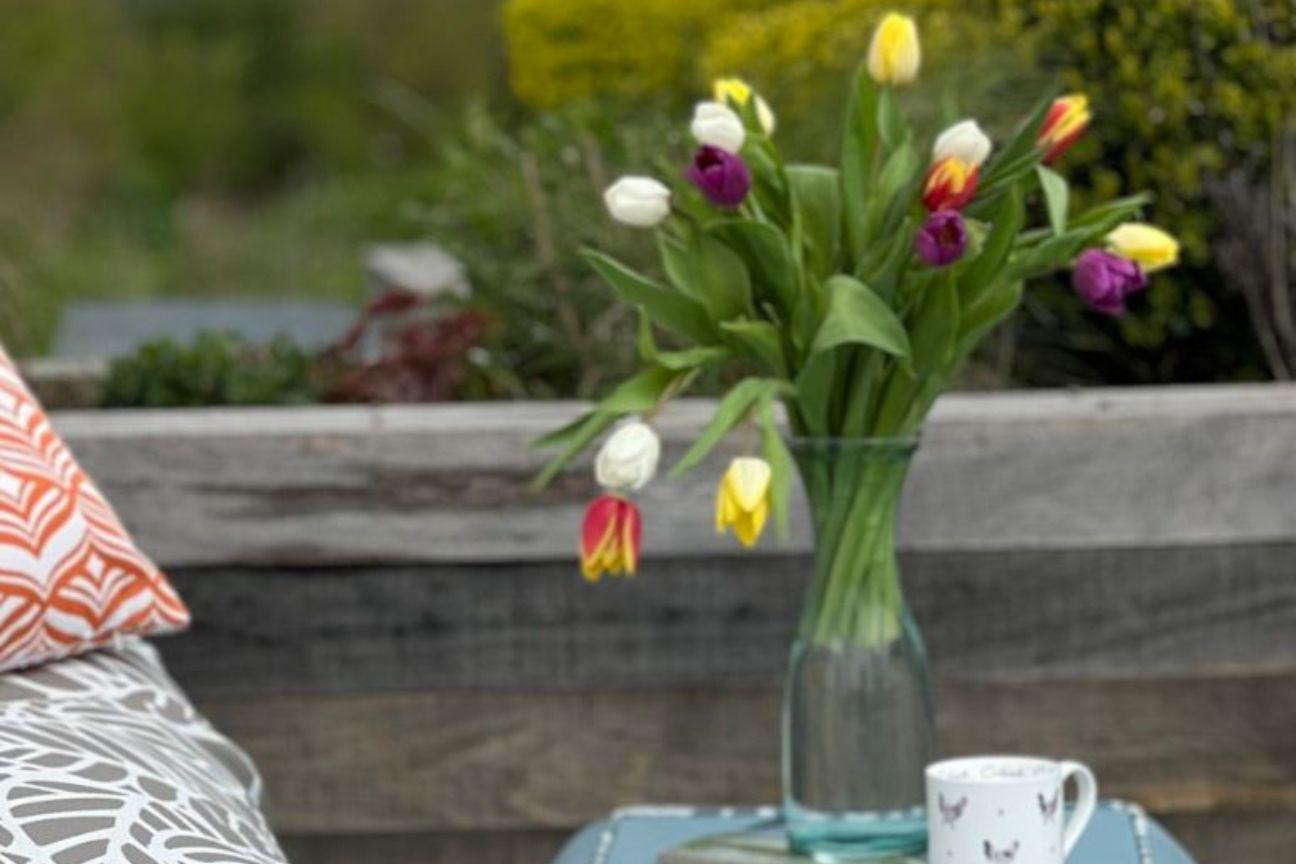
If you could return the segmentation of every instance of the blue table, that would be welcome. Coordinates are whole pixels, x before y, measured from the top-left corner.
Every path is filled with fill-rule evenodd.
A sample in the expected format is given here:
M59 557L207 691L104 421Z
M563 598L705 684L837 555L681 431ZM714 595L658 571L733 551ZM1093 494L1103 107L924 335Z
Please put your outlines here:
M778 815L774 808L746 809L708 809L645 806L622 809L608 819L585 827L568 842L553 864L654 864L660 851L702 836L742 831L767 823ZM1193 864L1192 859L1172 837L1135 805L1117 801L1104 801L1069 859L1068 864Z

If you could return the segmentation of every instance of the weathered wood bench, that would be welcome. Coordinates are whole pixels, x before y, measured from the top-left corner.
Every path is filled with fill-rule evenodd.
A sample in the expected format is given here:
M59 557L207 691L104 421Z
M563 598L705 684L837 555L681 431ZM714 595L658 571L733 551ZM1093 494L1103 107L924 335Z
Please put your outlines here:
M711 534L714 463L681 482L658 482L645 493L647 564L638 579L586 587L573 566L576 528L593 486L586 470L571 471L544 494L528 493L525 482L540 461L525 442L574 414L571 403L59 414L54 420L140 540L173 574L197 616L193 632L162 644L173 673L217 724L249 748L265 772L273 821L298 861L544 862L569 830L618 804L645 801L762 803L778 799L778 698L788 639L808 573L804 522L790 543L745 556ZM947 396L936 408L917 463L902 518L905 577L933 658L946 751L1028 751L1080 757L1097 767L1106 793L1141 800L1181 835L1202 861L1288 862L1296 842L1296 386L1253 386ZM708 403L687 402L662 417L670 458L709 415Z

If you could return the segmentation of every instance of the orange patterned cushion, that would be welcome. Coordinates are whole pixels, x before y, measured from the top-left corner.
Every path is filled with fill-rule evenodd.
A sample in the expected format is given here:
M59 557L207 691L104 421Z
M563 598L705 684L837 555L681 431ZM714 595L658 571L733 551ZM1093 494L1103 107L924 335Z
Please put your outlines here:
M0 672L86 652L112 641L119 633L157 634L182 630L189 622L189 612L160 570L138 550L115 513L51 427L42 408L25 385L12 361L0 350Z

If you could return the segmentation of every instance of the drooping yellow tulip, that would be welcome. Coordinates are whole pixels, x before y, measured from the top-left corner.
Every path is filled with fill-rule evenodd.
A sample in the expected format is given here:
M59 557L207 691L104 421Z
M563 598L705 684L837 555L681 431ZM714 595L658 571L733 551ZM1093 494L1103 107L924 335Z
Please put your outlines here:
M867 59L867 67L870 75L877 83L885 85L899 85L911 83L917 78L921 60L921 51L917 28L913 18L892 11L885 16L874 31Z
M769 464L765 460L755 457L738 457L733 460L717 487L715 521L717 534L724 534L731 527L742 546L751 547L755 545L763 531L769 515L772 472Z
M1115 254L1137 263L1148 273L1174 265L1178 261L1179 244L1173 236L1158 227L1146 223L1129 222L1119 225L1105 237L1109 248Z
M712 84L714 101L725 106L731 101L739 107L745 107L751 100L755 99L755 112L762 131L769 135L775 131L776 119L770 107L762 97L743 79L735 77L715 79Z

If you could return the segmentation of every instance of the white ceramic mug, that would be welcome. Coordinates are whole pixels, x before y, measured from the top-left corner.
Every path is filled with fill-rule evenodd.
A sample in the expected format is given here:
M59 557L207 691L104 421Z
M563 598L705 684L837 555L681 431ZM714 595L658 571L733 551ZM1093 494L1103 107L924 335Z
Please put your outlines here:
M930 864L1063 864L1094 813L1098 786L1091 770L1081 763L1015 756L984 756L948 760L929 765L926 774ZM1075 779L1078 797L1069 820L1064 806L1066 780Z

